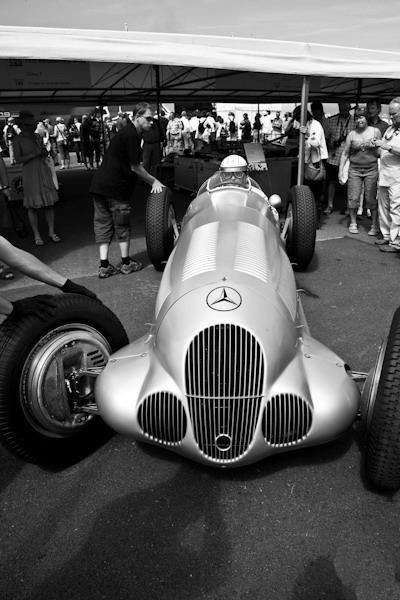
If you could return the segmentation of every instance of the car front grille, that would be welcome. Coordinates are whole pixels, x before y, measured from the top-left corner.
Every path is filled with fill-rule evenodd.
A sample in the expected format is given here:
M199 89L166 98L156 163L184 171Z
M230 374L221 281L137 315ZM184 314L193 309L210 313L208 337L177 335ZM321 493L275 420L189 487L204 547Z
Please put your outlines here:
M272 446L277 447L283 447L298 443L307 437L312 425L312 409L308 402L295 394L285 393L273 396L267 403L263 423L263 433L265 441Z
M259 343L252 334L241 327L229 324L220 324L204 329L194 338L188 348L185 364L185 381L191 421L196 442L201 452L209 458L217 462L228 462L236 460L247 451L252 441L256 427L260 409L264 380L264 356Z
M185 410L181 401L172 394L168 392L157 392L146 397L139 407L138 414L138 421L143 433L156 442L168 445L177 445L181 443L186 433L187 421Z

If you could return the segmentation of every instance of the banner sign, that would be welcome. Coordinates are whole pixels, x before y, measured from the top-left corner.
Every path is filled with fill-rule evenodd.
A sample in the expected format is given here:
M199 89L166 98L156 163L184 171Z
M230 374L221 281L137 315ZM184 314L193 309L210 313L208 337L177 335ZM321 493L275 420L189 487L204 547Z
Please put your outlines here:
M1 84L2 90L41 90L72 89L90 88L90 72L89 63L85 62L71 61L52 61L36 60L14 59L0 60Z

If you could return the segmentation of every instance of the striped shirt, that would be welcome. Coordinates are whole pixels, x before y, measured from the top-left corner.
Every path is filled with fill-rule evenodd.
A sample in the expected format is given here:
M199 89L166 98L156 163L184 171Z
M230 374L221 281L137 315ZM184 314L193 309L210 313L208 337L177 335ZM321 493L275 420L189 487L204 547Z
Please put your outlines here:
M341 156L343 151L347 135L353 130L355 125L353 116L344 117L339 114L328 119L328 137L327 142L329 155L327 162L332 165L339 165Z

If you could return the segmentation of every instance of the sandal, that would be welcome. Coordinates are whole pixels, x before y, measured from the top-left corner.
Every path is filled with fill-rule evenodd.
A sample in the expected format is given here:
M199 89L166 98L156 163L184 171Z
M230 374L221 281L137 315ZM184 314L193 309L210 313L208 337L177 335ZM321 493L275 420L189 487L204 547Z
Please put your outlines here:
M359 233L357 224L353 223L349 225L349 232L352 234L357 234Z
M14 275L10 268L3 266L5 265L0 265L0 279L5 280L9 280L14 279L15 276Z
M37 246L43 246L44 244L44 243L43 239L39 236L38 236L34 238L34 244Z
M61 242L61 238L56 234L51 234L53 235L49 235L50 240L55 243Z

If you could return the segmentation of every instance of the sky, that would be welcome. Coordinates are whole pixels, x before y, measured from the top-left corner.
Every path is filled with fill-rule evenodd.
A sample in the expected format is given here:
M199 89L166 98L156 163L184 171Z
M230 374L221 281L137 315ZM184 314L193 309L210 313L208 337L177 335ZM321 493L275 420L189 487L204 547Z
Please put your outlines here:
M60 2L56 0L0 0L0 25L9 25L122 30L126 27L131 31L155 31L217 35L229 35L321 43L385 50L400 51L400 15L398 0L385 0L381 2L369 2L363 0L286 0L282 2L267 0L253 0L249 2L242 0L147 0L141 3L130 0L71 0Z

